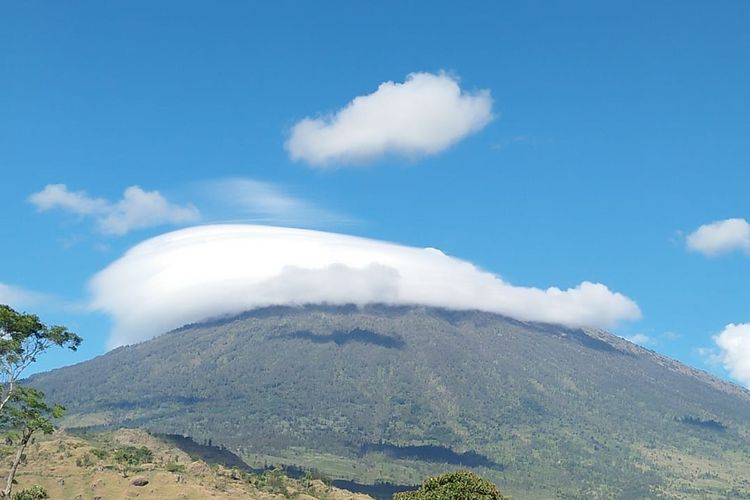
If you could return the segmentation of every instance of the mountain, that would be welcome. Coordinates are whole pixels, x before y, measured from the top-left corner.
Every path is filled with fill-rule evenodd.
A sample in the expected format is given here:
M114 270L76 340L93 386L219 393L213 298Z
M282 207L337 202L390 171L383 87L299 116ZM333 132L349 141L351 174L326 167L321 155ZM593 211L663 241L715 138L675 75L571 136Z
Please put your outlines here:
M459 467L471 468L517 498L633 498L715 496L750 497L750 392L602 331L521 322L498 315L475 311L459 312L433 308L372 305L364 308L341 306L273 307L183 327L138 345L122 347L84 363L33 376L28 382L68 408L67 427L144 427L154 432L179 434L225 446L251 464L281 463L316 469L332 477L370 483L380 480L413 485L427 476Z

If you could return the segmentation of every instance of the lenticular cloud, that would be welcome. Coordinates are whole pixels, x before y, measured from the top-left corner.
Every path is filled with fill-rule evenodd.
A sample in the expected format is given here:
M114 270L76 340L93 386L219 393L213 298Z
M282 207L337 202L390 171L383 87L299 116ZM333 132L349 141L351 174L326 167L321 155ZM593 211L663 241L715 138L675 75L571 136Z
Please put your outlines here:
M364 305L368 303L419 304L457 309L478 309L507 315L522 320L560 323L571 326L610 326L622 320L640 317L639 307L624 295L610 291L605 285L585 281L572 289L517 287L467 262L448 256L436 249L411 247L351 236L307 230L251 225L214 225L195 227L168 233L143 242L93 277L90 283L93 307L113 316L114 328L109 344L113 347L145 340L173 328L207 318L270 305L298 305L315 303Z

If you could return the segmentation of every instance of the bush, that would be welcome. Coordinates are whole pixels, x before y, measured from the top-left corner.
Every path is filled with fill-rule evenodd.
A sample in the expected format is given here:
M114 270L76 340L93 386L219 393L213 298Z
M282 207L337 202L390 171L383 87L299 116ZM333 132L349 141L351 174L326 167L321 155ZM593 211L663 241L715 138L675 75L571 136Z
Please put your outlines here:
M13 500L41 500L49 498L48 492L43 487L38 485L35 485L27 489L22 490L13 494Z
M140 465L140 464L152 462L153 458L153 454L151 450L145 447L141 447L127 446L127 447L115 450L113 457L117 462L129 465Z
M108 457L110 452L106 451L108 450L95 448L90 450L90 453L94 456L99 459L104 459Z
M508 500L508 497L503 496L494 484L469 471L462 470L448 473L427 479L417 491L398 493L393 496L393 500Z
M89 467L94 466L96 462L94 458L91 454L87 453L82 456L76 459L76 465L80 467Z
M262 476L265 484L266 490L275 493L279 493L284 495L288 495L286 484L286 477L282 468L275 468L274 469L265 471Z
M165 467L168 472L179 473L185 472L186 468L185 465L177 463L178 462L168 462Z

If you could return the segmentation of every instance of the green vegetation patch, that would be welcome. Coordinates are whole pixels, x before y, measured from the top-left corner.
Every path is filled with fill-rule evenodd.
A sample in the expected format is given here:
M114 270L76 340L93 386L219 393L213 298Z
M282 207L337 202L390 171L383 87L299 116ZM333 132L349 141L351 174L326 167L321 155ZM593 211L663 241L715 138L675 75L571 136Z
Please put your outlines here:
M394 500L510 500L502 495L494 484L469 471L461 470L430 478L417 491L394 494Z
M149 463L153 461L153 452L145 446L138 447L128 446L127 447L121 448L114 451L113 458L118 462L124 464L136 466L146 463Z

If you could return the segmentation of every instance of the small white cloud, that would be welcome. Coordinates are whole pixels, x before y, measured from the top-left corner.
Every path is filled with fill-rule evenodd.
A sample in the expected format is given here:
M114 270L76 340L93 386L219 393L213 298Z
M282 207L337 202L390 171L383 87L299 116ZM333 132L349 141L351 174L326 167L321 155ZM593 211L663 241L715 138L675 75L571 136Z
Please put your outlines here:
M218 200L220 204L228 207L245 221L262 224L307 227L320 227L353 223L352 219L337 213L327 210L301 198L289 194L276 184L245 178L231 178L212 181L203 184L203 190L207 191L209 198Z
M750 225L745 219L739 218L731 218L700 226L697 230L688 235L686 242L688 250L699 252L707 256L712 256L733 251L739 250L750 253Z
M719 349L717 357L725 368L733 378L746 386L750 389L750 323L728 324L720 334L714 337L714 340Z
M36 206L39 211L46 211L54 209L60 209L78 215L94 215L106 213L109 209L110 204L107 200L100 198L93 198L83 191L74 192L68 190L66 184L49 184L41 191L33 194L29 197L29 201Z
M663 332L660 336L661 339L669 341L673 341L678 339L682 336L681 335L675 332L671 331L665 331L667 332Z
M344 108L331 115L320 118L305 118L294 125L286 147L293 160L301 160L318 167L344 163L362 163L389 154L411 157L430 155L445 150L468 135L483 129L493 118L490 90L482 90L473 93L462 91L457 79L447 74L411 73L403 83L383 82L373 94L356 97Z
M113 347L145 340L170 329L206 318L271 305L297 305L309 303L363 304L379 302L390 304L419 304L457 309L478 309L507 315L521 320L560 323L571 326L611 326L623 320L640 318L640 311L635 302L603 285L585 281L571 289L518 287L469 263L446 255L434 249L416 248L351 236L309 230L253 225L215 225L188 228L152 238L138 245L93 277L90 283L93 308L111 315L115 325L109 344Z
M44 295L39 293L30 291L16 286L0 283L0 304L4 304L14 308L19 309L39 304L44 299Z
M98 229L104 234L122 235L132 230L158 226L165 224L180 224L198 221L200 215L197 209L191 205L180 206L170 203L157 191L146 192L138 186L128 187L124 192L122 199L114 203L102 198L94 198L81 191L77 192L69 191L65 184L49 184L42 191L29 195L29 201L36 206L39 211L58 209L81 216L92 217L96 222Z
M98 220L98 226L103 233L108 234L122 235L132 230L158 226L166 224L179 224L193 222L199 219L200 215L197 209L191 205L181 206L169 203L158 191L147 192L136 186L131 186L124 191L123 198L111 207L107 215Z
M627 340L635 344L642 345L648 345L653 343L655 341L647 335L639 333L640 334L635 334L631 336L623 337Z

